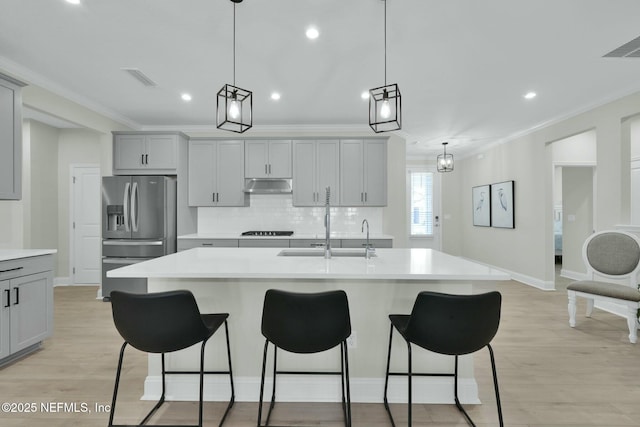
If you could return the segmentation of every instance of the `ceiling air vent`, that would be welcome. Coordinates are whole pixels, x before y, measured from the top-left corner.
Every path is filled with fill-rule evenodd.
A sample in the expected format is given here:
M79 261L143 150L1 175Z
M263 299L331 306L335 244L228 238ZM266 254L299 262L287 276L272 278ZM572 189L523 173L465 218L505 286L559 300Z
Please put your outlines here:
M136 68L123 68L121 69L129 74L144 85L150 87L156 87L157 83L152 80L147 76L140 70Z
M604 55L603 57L612 57L616 58L633 57L637 58L640 57L640 37L638 37Z

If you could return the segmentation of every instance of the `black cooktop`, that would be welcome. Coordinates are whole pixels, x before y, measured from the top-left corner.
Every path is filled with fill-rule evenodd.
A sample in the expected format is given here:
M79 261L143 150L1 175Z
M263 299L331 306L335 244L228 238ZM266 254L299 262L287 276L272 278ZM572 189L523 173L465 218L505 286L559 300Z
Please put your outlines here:
M293 235L294 231L247 231L242 233L242 236L289 236Z

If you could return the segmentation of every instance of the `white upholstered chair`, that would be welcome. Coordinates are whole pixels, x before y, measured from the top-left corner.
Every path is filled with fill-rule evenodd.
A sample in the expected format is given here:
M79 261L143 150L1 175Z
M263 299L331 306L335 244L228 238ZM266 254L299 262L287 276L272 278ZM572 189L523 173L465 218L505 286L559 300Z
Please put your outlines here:
M576 301L577 297L587 298L587 307L586 316L590 318L595 301L614 303L625 307L625 313L629 330L629 339L631 343L636 343L637 339L638 319L638 310L640 306L640 292L638 288L638 274L640 270L640 240L635 236L627 232L609 230L595 233L588 238L583 245L582 252L583 259L587 267L587 279L571 283L567 288L568 296L569 323L571 327L575 327L576 321ZM610 279L618 279L616 284Z

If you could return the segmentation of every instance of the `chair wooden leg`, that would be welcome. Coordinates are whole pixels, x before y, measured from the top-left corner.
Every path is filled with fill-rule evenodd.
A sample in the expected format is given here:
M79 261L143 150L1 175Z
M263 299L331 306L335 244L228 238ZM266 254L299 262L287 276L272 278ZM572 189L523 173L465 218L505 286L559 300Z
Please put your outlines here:
M591 317L592 315L593 310L594 306L594 299L590 298L587 298L586 301L586 317Z
M637 341L638 317L637 314L638 309L635 304L629 304L627 308L627 320L629 332L629 341L635 344Z
M569 323L570 327L575 327L576 323L576 301L577 297L575 292L573 291L568 291L568 303Z

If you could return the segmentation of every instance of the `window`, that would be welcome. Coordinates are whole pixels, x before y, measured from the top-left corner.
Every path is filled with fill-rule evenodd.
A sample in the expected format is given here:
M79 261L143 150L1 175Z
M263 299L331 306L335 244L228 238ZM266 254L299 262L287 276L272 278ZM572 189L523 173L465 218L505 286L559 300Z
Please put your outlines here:
M410 189L410 236L433 236L433 172L419 172L409 171Z

